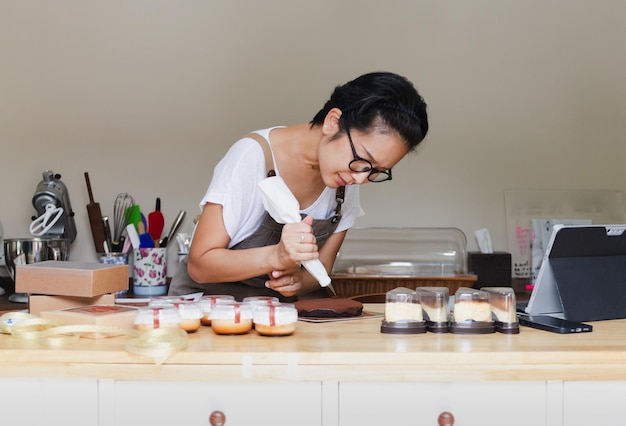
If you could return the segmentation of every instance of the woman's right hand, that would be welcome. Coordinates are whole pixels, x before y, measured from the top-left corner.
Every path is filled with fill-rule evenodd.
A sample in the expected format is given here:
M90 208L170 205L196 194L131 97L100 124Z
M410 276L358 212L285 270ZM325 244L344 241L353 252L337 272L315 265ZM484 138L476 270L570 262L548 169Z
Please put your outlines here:
M279 261L283 268L276 269L288 269L305 261L319 258L318 248L315 236L312 229L313 217L309 215L305 217L302 221L297 223L285 224L283 228L280 241L276 246Z

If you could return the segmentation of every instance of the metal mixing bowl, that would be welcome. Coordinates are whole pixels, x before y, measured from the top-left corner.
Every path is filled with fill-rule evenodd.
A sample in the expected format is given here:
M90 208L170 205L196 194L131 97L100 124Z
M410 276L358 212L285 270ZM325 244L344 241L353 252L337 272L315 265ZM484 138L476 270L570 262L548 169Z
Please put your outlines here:
M35 263L48 260L68 261L70 253L70 240L62 238L12 238L4 239L4 250L6 267L11 278L14 282L15 276L15 266Z

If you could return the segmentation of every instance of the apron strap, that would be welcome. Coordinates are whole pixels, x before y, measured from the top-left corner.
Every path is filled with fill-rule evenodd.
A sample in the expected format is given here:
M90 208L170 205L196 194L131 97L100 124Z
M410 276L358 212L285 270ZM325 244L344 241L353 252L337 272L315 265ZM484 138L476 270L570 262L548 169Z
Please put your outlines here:
M263 149L266 166L267 176L268 177L276 176L276 173L274 169L274 165L272 153L270 147L269 141L258 133L250 133L245 136L253 139L259 143Z
M333 223L337 223L341 218L342 214L341 213L341 208L343 203L345 199L345 186L341 186L337 188L336 193L336 201L337 203L334 216L332 220Z

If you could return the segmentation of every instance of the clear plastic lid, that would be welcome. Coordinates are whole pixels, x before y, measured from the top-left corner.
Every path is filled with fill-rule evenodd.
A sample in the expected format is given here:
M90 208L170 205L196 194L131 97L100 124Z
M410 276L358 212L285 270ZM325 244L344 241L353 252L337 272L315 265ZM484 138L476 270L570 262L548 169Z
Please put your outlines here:
M177 303L174 301L179 299L158 298L154 298L149 301L148 306L152 308L165 307L173 307L174 303Z
M230 295L205 295L200 298L199 302L198 302L202 310L206 313L210 312L212 307L217 304L226 303L231 303L235 301L234 296Z
M234 302L229 303L225 302L214 305L209 313L209 318L212 320L233 320L237 323L243 320L251 320L253 317L253 307L250 303Z
M253 317L254 324L260 324L268 326L291 324L297 322L298 318L298 312L294 304L288 303L268 303L257 305L254 310Z
M385 322L411 321L423 322L423 315L419 295L415 290L403 287L399 287L386 292L385 315Z
M158 301L150 301L149 305L150 307L164 306L170 306L177 310L182 320L188 320L199 319L203 317L204 313L199 303L195 302L187 301L170 303ZM157 303L157 305L153 306L153 303Z
M275 304L275 303L279 303L279 299L277 297L269 296L250 296L244 298L242 302L251 304L255 308L259 306Z
M484 287L480 289L490 294L489 295L489 299L492 313L495 320L504 323L513 323L517 322L517 314L516 299L514 291L511 287Z
M481 290L463 287L460 287L455 294L453 313L453 320L458 323L466 321L483 322L492 322L491 309L489 299L489 293Z
M170 295L158 296L153 297L152 300L159 300L168 301L173 303L180 302L195 302L199 301L202 296L202 293L197 293L175 296Z
M449 289L446 287L419 287L415 289L420 294L420 301L425 318L425 320L437 323L444 323L449 321L449 311L448 307L449 299Z
M388 277L403 277L426 276L430 277L467 275L467 240L465 234L458 228L351 228L347 234L333 267L332 275L338 277L363 276Z
M142 307L138 309L134 324L137 325L150 325L154 328L160 328L166 326L176 326L180 323L181 318L178 310L172 306L166 306L162 307Z

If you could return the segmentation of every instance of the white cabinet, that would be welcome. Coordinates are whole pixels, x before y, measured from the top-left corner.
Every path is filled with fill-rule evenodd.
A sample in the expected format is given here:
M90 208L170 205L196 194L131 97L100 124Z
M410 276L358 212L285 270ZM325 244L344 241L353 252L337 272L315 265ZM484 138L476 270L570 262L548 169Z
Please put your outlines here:
M537 426L546 425L547 399L547 384L543 382L516 382L444 383L440 382L426 383L384 383L371 382L367 383L339 383L339 426L376 426L390 424L397 426L437 425L437 419L442 412L451 412L455 419L455 425L505 426Z
M248 383L212 382L155 382L115 381L114 386L114 426L161 425L209 425L209 418L214 411L222 411L226 417L225 426L271 425L276 426L322 426L322 383L264 383L252 382Z
M19 378L21 379L0 379L0 417L2 425L39 426L98 426L98 380L48 380Z
M563 386L563 409L564 417L563 426L615 425L626 424L626 382L622 381L608 382L586 381L584 382L565 382Z

